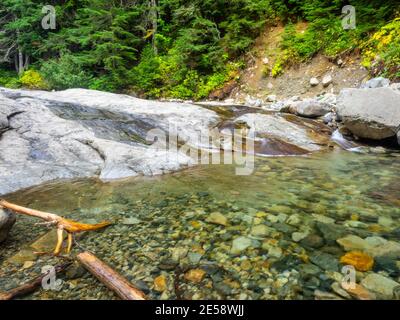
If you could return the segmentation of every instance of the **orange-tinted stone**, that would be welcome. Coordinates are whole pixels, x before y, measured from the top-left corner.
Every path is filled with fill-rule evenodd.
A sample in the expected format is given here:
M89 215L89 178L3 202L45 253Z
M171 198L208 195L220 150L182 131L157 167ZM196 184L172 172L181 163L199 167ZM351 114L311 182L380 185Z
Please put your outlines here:
M154 289L159 292L162 292L166 290L167 286L166 280L165 276L161 275L154 279Z
M374 259L368 255L362 252L357 251L347 252L344 256L341 257L340 262L345 265L351 265L355 267L357 271L363 271L363 272L371 270L374 264Z
M269 269L271 264L270 263L270 262L266 260L262 262L261 267L267 269Z
M359 300L375 300L376 298L376 296L371 292L362 286L357 284L354 284L352 288L347 287L342 285L342 288L347 291L350 295Z
M185 279L192 282L196 283L200 283L203 280L206 273L204 270L200 269L191 269L193 270L189 270L185 275Z
M227 279L223 281L224 283L233 288L238 289L241 287L240 283L236 281L228 279Z

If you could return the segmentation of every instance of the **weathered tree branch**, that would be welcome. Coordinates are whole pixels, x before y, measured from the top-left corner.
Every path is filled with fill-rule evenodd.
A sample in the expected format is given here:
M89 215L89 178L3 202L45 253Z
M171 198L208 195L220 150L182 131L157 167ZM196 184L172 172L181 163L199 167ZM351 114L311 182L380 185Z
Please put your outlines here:
M77 255L76 260L101 282L108 288L118 295L122 300L147 300L146 295L140 290L136 288L126 279L102 261L92 254L88 252L84 252ZM43 279L49 274L47 273L41 275L34 279L18 287L6 292L0 292L0 300L9 300L29 294L38 289L42 285ZM59 274L65 271L73 262L70 261L63 264L56 266L55 269L56 274Z
M147 298L143 292L136 288L131 285L131 283L114 270L91 253L87 252L84 252L77 255L77 260L92 274L100 281L104 284L111 290L117 294L121 299L126 300L146 300Z
M27 215L42 219L57 227L57 237L58 239L54 254L57 255L61 252L62 246L64 239L63 234L64 230L68 236L67 238L68 242L67 249L67 253L70 253L72 246L72 234L87 231L92 231L104 228L112 224L111 222L104 222L97 224L84 224L70 220L64 218L55 214L31 209L16 205L8 202L4 200L0 200L0 207L11 210L16 213Z

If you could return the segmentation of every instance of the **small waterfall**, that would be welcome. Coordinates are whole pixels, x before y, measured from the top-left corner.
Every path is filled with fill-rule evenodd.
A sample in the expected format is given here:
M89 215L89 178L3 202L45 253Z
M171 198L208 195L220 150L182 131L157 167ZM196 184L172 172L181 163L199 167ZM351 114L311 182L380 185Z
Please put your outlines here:
M331 140L335 142L341 147L346 150L350 150L355 148L356 146L353 142L349 141L346 139L344 137L339 131L338 129L332 133Z

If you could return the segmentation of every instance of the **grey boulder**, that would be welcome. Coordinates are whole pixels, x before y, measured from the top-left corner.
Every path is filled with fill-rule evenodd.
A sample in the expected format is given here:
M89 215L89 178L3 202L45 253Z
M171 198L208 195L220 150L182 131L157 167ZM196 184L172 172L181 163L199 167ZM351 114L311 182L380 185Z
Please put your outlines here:
M328 113L332 110L331 104L324 102L319 101L315 99L306 99L302 101L297 101L293 102L286 106L280 111L284 112L288 112L299 116L311 118L315 118L326 115Z
M15 214L7 210L0 208L0 243L2 243L7 237L10 231L14 224L15 224L16 220Z
M394 137L398 134L400 125L400 92L388 87L383 88L367 89L346 89L342 90L338 98L337 109L338 115L342 120L344 125L356 136L367 139L380 140L387 138Z
M389 87L390 85L390 80L382 77L378 77L369 80L365 83L361 85L361 88L372 88Z

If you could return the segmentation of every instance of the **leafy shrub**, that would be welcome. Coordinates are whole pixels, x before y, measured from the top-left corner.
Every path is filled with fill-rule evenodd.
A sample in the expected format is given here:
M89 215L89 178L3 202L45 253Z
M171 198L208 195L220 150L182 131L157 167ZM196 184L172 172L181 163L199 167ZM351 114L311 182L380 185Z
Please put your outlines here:
M281 61L277 61L274 65L273 69L272 67L271 75L274 77L276 77L283 73L283 68L282 63Z
M223 86L223 85L227 80L227 75L223 73L216 73L212 75L203 80L199 85L196 96L197 99L202 99L208 97L212 91L218 89Z
M280 70L280 64L283 68L293 64L305 61L313 57L316 53L321 53L330 58L335 58L343 53L352 51L356 48L375 31L387 21L400 7L398 1L390 0L383 3L379 1L354 0L349 3L357 8L357 28L353 30L345 30L342 26L340 15L343 1L337 0L331 1L309 0L298 1L288 0L283 1L279 0L272 0L272 4L275 10L283 21L289 22L286 27L280 48L280 51L274 74L279 74ZM290 21L296 22L300 20L308 22L308 26L306 30L302 32L297 32L295 27ZM387 61L396 57L396 44L391 44L392 48L387 50ZM375 52L370 50L366 55L365 63L368 67L375 58ZM394 65L385 67L387 69L395 69Z
M205 98L213 91L223 86L225 82L239 77L239 70L244 64L231 62L224 65L217 65L220 70L210 74L202 74L194 68L191 68L185 63L180 51L176 48L170 49L166 55L155 55L150 45L143 51L139 64L133 68L131 77L133 80L133 90L144 96L152 98L166 97L184 99L201 99Z
M357 42L355 34L351 31L343 30L340 20L329 21L326 19L321 19L310 24L304 32L297 32L293 24L288 24L283 35L281 46L282 53L280 58L281 64L285 66L309 60L316 54L320 52L326 56L334 58L346 50L350 50L356 47Z
M0 86L1 86L9 88L19 88L20 86L19 79L17 74L18 73L7 70L4 70L0 69Z
M114 92L118 91L118 87L110 76L105 75L97 78L92 78L88 87L93 90L105 91L110 92Z
M380 74L394 79L400 79L400 18L396 18L391 22L383 27L372 36L370 40L365 43L363 47L363 65L371 70L374 75Z
M21 77L20 77L19 81L22 86L31 89L47 89L48 87L42 76L38 71L31 69L26 71L25 71Z
M62 90L70 88L88 88L91 82L92 78L88 73L84 71L80 65L74 61L74 59L71 55L67 54L62 56L57 60L54 59L46 61L42 66L40 70L41 73L48 83L51 89Z

